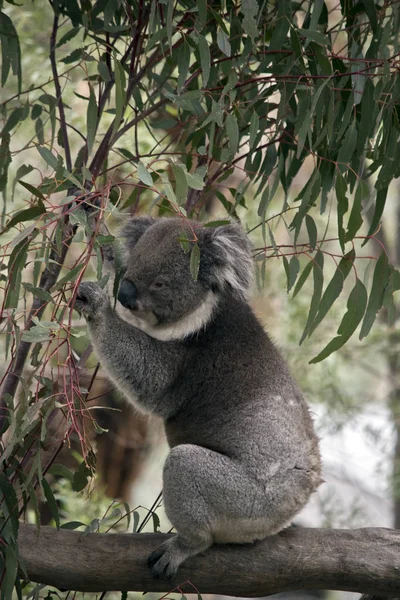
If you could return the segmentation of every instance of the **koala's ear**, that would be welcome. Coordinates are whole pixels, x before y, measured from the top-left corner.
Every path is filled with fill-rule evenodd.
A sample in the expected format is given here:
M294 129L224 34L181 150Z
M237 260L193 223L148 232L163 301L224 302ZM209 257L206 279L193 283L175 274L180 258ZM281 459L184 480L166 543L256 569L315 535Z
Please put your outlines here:
M229 288L236 297L246 298L251 287L253 276L253 266L250 241L240 225L235 224L213 228L202 228L202 240L199 239L200 251L200 268L199 275L213 288L221 292Z
M134 217L129 220L126 225L123 226L120 231L120 236L124 239L126 248L131 249L135 246L139 239L145 232L149 227L153 225L156 220L155 218L148 216L141 216L137 217Z

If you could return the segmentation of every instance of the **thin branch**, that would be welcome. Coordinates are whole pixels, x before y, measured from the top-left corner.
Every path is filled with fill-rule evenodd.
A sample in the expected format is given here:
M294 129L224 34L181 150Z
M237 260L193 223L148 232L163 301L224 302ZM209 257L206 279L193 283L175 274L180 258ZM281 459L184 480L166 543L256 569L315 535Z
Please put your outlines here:
M41 276L39 286L43 291L49 291L56 282L62 267L68 250L72 241L76 226L72 227L69 223L68 216L69 205L64 205L63 212L63 229L59 253L57 244L53 243L49 258L48 264ZM0 388L0 431L2 430L4 422L7 416L7 406L5 400L5 395L8 394L12 397L14 397L30 350L31 342L20 340L15 356L9 365L9 369ZM35 316L40 319L48 303L35 296L31 309L29 313L25 330L29 330L32 325L32 317Z
M19 549L29 577L33 581L64 589L97 592L116 590L124 591L167 592L178 587L186 593L195 592L250 597L260 597L289 590L312 589L330 589L389 596L400 595L400 571L398 567L400 551L400 531L381 528L369 528L354 530L340 530L291 528L255 544L215 546L205 553L188 559L178 571L178 577L172 582L153 579L147 565L147 559L151 552L169 537L165 534L93 534L42 527L38 536L36 526L20 524Z

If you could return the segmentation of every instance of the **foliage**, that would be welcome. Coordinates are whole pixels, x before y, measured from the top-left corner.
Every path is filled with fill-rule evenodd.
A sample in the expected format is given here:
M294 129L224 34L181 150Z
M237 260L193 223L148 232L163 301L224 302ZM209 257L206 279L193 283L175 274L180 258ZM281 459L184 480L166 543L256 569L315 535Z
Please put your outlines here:
M72 312L76 290L93 253L98 257L97 279L102 279L102 247L112 239L100 226L83 251L78 243L91 231L81 205L89 191L102 199L101 222L119 210L134 212L141 210L205 219L216 201L220 211L234 218L252 211L252 237L261 241L255 250L258 284L264 285L267 259L280 256L291 295L303 294L305 281L312 280L313 292L301 342L316 330L341 295L347 294L347 307L334 338L312 361L320 361L343 346L361 324L360 339L368 335L382 306L387 310L389 324L395 320L394 292L400 289L400 280L377 236L391 181L400 175L400 111L399 42L400 10L397 2L343 1L335 9L322 0L306 2L248 0L215 4L200 0L96 0L54 0L43 14L43 44L49 41L48 64L34 81L30 79L17 25L27 7L0 1L1 81L4 91L1 113L4 124L0 141L0 190L3 196L1 281L4 291L2 319L6 368L1 389L0 424L1 442L1 523L2 597L9 599L15 582L19 595L17 521L40 490L56 518L57 503L46 477L66 437L47 456L43 449L55 418L61 412L65 434L77 433L85 460L72 477L76 492L86 484L96 465L86 437L87 422L96 428L87 399L97 371L86 389L78 376L89 355ZM191 268L195 278L201 256L193 238ZM331 279L324 283L328 259L336 265ZM335 217L335 236L327 237L328 222ZM16 389L20 381L24 391L17 402ZM366 277L361 258L370 261ZM24 206L14 204L14 197L22 199Z

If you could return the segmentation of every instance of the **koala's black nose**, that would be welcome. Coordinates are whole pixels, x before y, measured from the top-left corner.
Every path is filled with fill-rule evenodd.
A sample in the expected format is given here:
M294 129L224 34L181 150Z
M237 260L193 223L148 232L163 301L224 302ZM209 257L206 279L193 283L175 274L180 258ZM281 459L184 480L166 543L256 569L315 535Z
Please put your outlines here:
M136 303L137 293L137 289L134 283L128 280L129 279L124 279L121 284L118 295L118 300L125 308L132 309L135 307Z

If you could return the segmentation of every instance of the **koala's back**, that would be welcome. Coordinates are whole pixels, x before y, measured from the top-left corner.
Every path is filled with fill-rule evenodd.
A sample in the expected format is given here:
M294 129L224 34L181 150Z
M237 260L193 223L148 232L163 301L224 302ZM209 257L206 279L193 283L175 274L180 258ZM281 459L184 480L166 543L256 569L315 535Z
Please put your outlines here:
M245 464L258 479L266 479L278 472L296 468L308 473L312 490L320 484L320 461L317 440L306 403L290 374L285 362L265 332L247 304L230 298L219 309L214 319L203 332L186 341L187 349L187 360L180 376L167 393L166 403L170 394L172 403L179 407L175 414L166 421L166 433L171 447L184 443L194 444L211 449Z

